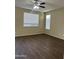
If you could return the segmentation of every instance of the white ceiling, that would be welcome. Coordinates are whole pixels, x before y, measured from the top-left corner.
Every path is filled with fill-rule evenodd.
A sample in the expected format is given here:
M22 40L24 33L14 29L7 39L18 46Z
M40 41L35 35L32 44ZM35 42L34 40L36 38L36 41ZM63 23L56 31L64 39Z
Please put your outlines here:
M47 3L45 4L46 8L40 8L38 11L44 12L52 10L59 8L64 7L64 0L40 0ZM35 0L15 0L15 6L18 7L29 9L31 9L32 11L33 6L33 2L31 2Z

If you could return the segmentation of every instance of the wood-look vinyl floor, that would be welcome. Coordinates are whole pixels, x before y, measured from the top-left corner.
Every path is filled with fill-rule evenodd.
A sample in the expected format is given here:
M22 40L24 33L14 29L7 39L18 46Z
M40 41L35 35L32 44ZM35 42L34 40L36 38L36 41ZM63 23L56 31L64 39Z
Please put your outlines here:
M64 49L64 40L49 36L50 35L43 34L39 34L41 35L26 36L22 37L16 37L15 40L15 55L16 55L15 59L63 59Z

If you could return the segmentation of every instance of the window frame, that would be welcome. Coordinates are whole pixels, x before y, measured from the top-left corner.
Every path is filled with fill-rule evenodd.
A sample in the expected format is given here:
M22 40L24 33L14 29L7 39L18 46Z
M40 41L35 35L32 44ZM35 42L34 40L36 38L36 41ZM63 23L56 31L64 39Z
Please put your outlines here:
M24 26L24 18L23 21L23 27L29 27L27 28L35 27L39 27L40 21L40 15L37 13L33 13L23 12L29 14L34 14L38 15L38 25L36 26Z

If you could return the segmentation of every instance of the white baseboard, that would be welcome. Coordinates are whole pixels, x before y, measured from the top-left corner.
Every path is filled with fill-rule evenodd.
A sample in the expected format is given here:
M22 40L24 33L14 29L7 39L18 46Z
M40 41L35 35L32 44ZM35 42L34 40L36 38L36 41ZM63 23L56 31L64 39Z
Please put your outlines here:
M64 36L53 34L52 35L47 33L45 34L47 34L54 37L59 38L63 40L64 40Z
M27 34L15 35L15 37L24 36L35 35L40 34L45 34L55 37L59 38L64 40L64 36L59 35L55 34L51 34L45 33L32 33L34 34L29 34L27 35Z
M41 34L45 34L43 33L35 33L33 34L27 34L15 35L15 37L24 36L34 35Z

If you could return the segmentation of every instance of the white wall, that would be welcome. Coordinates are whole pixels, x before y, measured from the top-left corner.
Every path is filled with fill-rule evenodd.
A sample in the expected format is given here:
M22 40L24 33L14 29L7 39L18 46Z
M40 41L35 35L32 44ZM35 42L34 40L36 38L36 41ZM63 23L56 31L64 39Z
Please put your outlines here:
M45 33L52 36L59 38L64 39L64 8L62 8L51 11L44 13L39 13L41 12L37 13L40 15L39 20L40 24L39 22L39 27L33 27L29 28L23 27L23 22L24 18L23 20L24 15L23 17L25 11L26 12L30 12L30 10L25 9L21 8L17 8L16 6L15 10L16 8L15 13L15 26L16 36L24 36L29 35L40 34ZM49 32L49 30L45 30L45 15L48 15L46 14L51 14L52 18L51 19L51 28Z
M31 10L29 10L21 8L16 7L15 10L15 28L16 36L24 36L29 35L40 34L44 32L44 13L42 13L38 12L39 16L39 27L25 27L23 26L24 16L24 12L31 12Z
M51 14L51 29L49 30L45 30L45 33L49 35L54 36L58 38L64 39L64 8L59 8L61 9L57 9L52 11L46 12L45 16L46 15Z

